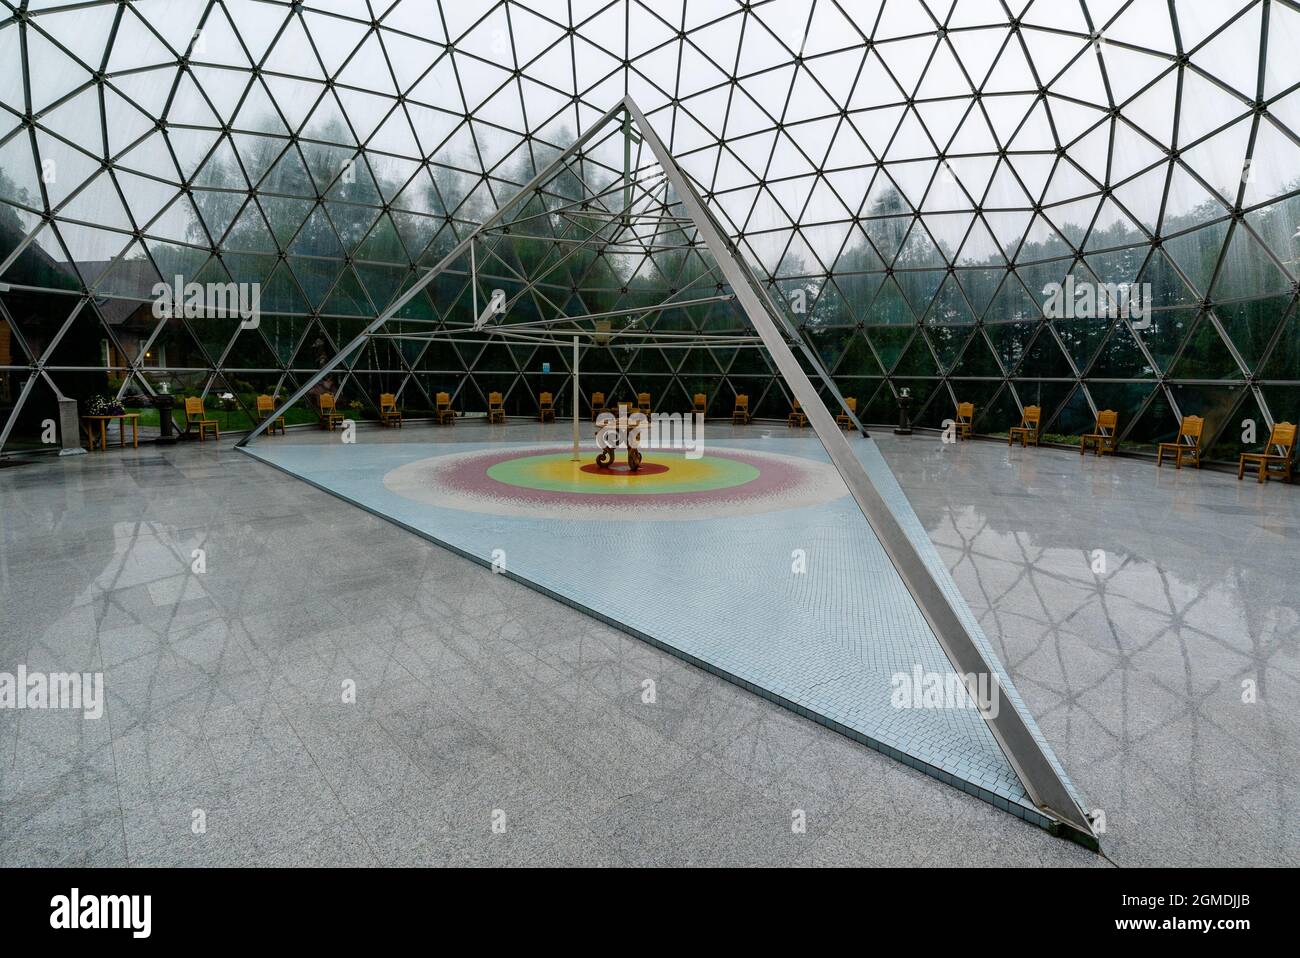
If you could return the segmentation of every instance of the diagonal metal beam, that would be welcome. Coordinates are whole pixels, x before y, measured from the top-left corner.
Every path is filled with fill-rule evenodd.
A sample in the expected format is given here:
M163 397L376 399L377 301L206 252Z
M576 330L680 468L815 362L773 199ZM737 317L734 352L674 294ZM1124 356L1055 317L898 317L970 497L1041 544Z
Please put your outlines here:
M748 285L769 307L769 312L782 327L788 340L799 346L802 353L859 433L869 439L869 434L854 411L849 408L843 396L818 355L793 325L783 311L777 308L766 288L743 258L737 255L730 257L740 270ZM693 201L692 206L702 211L702 215L716 234L725 237L727 233L689 181L684 178L686 193L677 187L680 196L689 195ZM734 250L734 244L727 240L727 251ZM729 275L728 280L734 284L734 280Z
M625 97L622 104L666 173L734 291L739 302L805 412L817 436L958 674L988 676L990 685L1006 705L998 675L970 635L952 603L873 484L789 346L760 295L753 289L731 243L719 230L679 167L631 97ZM994 715L980 712L1035 805L1095 845L1096 837L1086 816L1075 801L1016 707L1003 707Z

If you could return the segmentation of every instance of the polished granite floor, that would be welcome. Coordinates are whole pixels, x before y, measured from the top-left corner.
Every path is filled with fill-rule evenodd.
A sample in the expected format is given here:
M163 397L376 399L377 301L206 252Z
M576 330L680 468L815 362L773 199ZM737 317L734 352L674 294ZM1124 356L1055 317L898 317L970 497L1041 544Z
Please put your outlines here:
M0 864L637 864L641 863L1095 865L1107 861L1022 822L234 451L211 443L52 460L0 471L0 669L104 671L109 705L99 722L64 712L0 710ZM1128 461L980 443L947 446L922 436L880 439L881 450L1054 749L1089 802L1106 813L1105 855L1119 865L1292 863L1300 852L1296 816L1300 782L1300 617L1296 592L1300 499L1293 488ZM563 438L563 429L515 423L490 435L526 441ZM488 427L465 425L433 432L441 440L482 441ZM341 703L340 683L351 678L362 692L354 704ZM191 573L193 549L206 550L207 573ZM643 679L655 679L657 702L642 703ZM1093 573L1096 549L1105 550L1106 573ZM1258 699L1241 701L1248 680ZM207 831L191 826L201 808Z
M899 708L894 700L896 676L933 675L952 686L958 681L938 641L820 444L789 430L705 441L696 460L669 449L651 449L635 478L594 467L594 441L574 464L570 449L552 442L445 442L413 430L399 442L339 441L341 433L306 432L249 447L249 454L485 565L499 560L502 570L539 590L937 778L1045 828L1053 824L1034 805L982 716L968 699L955 707ZM1000 679L999 708L1017 709L1031 731L1037 728L873 440L854 435L849 445ZM743 465L747 480L711 489L683 478L700 474L721 477ZM653 489L683 486L680 491L655 496Z

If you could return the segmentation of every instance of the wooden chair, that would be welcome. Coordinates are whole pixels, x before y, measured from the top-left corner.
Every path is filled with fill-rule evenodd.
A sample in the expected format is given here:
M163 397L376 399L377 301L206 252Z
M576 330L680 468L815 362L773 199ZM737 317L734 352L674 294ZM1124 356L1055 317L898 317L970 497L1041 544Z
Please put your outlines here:
M749 405L749 398L747 394L737 394L735 398L735 404L733 410L733 424L749 424L751 420Z
M256 400L256 420L259 424L275 410L276 406L274 398L269 395L257 395ZM277 427L282 435L286 434L285 417L279 416L267 427L266 434L273 436Z
M488 417L489 423L505 423L505 414L503 404L503 397L500 392L494 391L489 393L488 402Z
M379 397L379 417L381 425L402 427L403 417L397 405L397 400L395 394L385 393Z
M1297 428L1295 424L1285 422L1274 424L1264 450L1260 453L1242 453L1239 461L1238 480L1242 479L1247 463L1258 465L1258 483L1266 482L1270 470L1277 469L1281 470L1283 479L1288 483L1292 481L1293 460Z
M318 399L318 404L321 427L333 431L335 425L344 421L345 417L337 411L335 397L329 393L322 393Z
M1008 444L1012 445L1017 437L1021 439L1022 448L1026 447L1030 440L1035 446L1039 446L1041 411L1040 406L1028 406L1023 409L1021 425L1010 428L1008 436Z
M606 406L606 398L604 392L593 392L591 395L591 406L592 418L593 423L601 413L609 411Z
M792 408L787 420L787 425L791 427L803 427L807 425L807 420L805 415L798 400L794 399L792 402Z
M841 411L836 418L836 423L842 430L851 430L854 428L849 413L857 414L857 403L855 397L845 397L844 402L847 411Z
M1204 424L1203 418L1195 416L1187 416L1182 420L1176 440L1172 442L1163 442L1158 445L1157 467L1161 466L1164 455L1168 452L1174 453L1176 468L1181 468L1181 458L1189 455L1200 469L1201 443Z
M647 392L637 393L637 411L648 417L651 415L651 394Z
M450 397L447 392L438 392L435 397L435 419L437 424L442 425L450 424L454 425L456 416L455 412L452 408Z
M974 410L974 404L970 402L963 402L958 404L955 422L957 438L962 439L969 439L972 433Z
M707 396L703 393L698 393L693 395L693 406L692 413L701 417L705 416L707 407Z
M187 436L194 426L198 425L200 442L205 440L206 431L210 429L216 440L220 440L219 425L217 420L209 418L205 411L203 400L199 397L185 397L186 432Z
M1117 433L1118 413L1113 410L1104 410L1099 412L1093 432L1084 434L1081 438L1080 445L1080 453L1082 457L1090 444L1094 447L1097 456L1104 455L1108 450L1113 456L1117 448L1118 437Z
M548 421L555 422L555 412L552 393L548 392L542 392L539 398L539 420L544 423Z

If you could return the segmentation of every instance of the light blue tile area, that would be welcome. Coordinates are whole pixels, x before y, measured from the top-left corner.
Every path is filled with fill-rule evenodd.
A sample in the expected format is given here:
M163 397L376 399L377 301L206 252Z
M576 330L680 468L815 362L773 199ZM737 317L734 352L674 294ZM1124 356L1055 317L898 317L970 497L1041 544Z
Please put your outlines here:
M893 675L915 671L950 675L953 669L848 492L828 503L734 518L611 522L510 517L460 511L412 501L385 488L383 475L409 462L468 450L500 448L496 443L360 442L355 444L262 442L245 452L476 560L490 564L495 550L504 550L508 573L798 712L1039 825L1050 824L1034 807L980 715L972 708L895 708L891 702ZM854 437L855 452L1001 678L1006 693L1000 706L1017 707L1069 786L1065 776L873 441ZM804 439L728 440L731 448L827 460L819 446ZM792 572L793 551L806 552L807 573Z

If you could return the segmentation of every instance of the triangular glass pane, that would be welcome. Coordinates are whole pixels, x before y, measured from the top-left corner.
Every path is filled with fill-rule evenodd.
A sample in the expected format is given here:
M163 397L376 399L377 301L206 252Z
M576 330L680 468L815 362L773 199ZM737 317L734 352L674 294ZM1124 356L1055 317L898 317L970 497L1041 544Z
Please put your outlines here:
M1215 301L1225 301L1249 297L1257 297L1291 290L1295 284L1273 261L1250 235L1246 229L1239 226L1235 229L1224 253L1222 266L1215 280L1212 296Z
M1169 374L1172 379L1243 379L1244 374L1225 345L1224 341L1215 328L1209 314L1202 314Z
M1087 373L1087 377L1105 379L1147 379L1156 376L1157 372L1145 358L1135 339L1128 324L1118 320L1112 326L1091 368Z
M891 372L899 360L914 334L914 329L898 327L869 327L866 331L867 338L879 356L886 372Z
M1017 371L1017 375L1049 378L1060 377L1070 377L1074 375L1069 362L1059 346L1050 326L1044 322L1029 348L1021 367Z
M977 329L969 340L964 351L958 360L951 373L954 377L995 377L1000 379L1003 374L997 359L990 350L983 334Z
M1263 364L1258 374L1261 379L1272 380L1300 381L1300 313L1294 305L1285 316L1283 328L1272 350Z
M1258 367L1278 327L1287 317L1295 300L1289 295L1219 305L1215 307L1214 313L1227 337L1247 365L1248 370L1253 371Z
M1174 385L1170 388L1172 395L1183 416L1194 415L1202 417L1205 421L1202 441L1206 458L1235 460L1238 452L1256 448L1241 441L1246 420L1254 421L1256 433L1264 433L1258 440L1261 445L1267 437L1267 423L1258 407L1251 390L1240 386ZM1222 433L1220 443L1212 444L1212 437Z
M836 376L849 376L856 377L883 376L884 372L877 361L862 330L857 330L849 340L834 370Z

